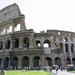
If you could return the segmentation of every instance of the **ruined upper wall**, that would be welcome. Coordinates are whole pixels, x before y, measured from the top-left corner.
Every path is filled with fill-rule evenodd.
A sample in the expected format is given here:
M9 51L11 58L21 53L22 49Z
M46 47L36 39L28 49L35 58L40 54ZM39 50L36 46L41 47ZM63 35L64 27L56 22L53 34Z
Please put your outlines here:
M56 36L60 35L61 36L66 36L75 37L75 33L73 32L68 31L56 30L47 30L47 33L51 33Z
M5 21L11 20L12 19L17 18L22 15L21 14L21 13L19 8L17 4L15 3L13 4L8 6L0 10L0 23L4 22Z

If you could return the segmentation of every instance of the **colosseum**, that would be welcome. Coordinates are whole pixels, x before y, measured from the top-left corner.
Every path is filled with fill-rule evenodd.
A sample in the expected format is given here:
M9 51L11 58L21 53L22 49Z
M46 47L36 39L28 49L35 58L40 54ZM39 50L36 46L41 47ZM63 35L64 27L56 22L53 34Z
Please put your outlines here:
M75 65L75 34L74 32L58 30L46 30L46 32L42 31L38 33L37 33L32 29L27 29L25 23L25 18L24 14L21 14L21 12L17 4L15 3L13 4L12 4L0 10L0 69L7 69L12 66L14 69L14 67L19 68L34 66L53 66L51 65L66 66L67 64L71 64Z

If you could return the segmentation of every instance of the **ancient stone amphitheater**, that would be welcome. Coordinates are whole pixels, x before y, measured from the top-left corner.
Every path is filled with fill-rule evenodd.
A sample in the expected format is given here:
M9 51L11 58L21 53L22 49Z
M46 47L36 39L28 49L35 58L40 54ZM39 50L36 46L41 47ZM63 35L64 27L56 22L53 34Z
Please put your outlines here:
M75 33L73 32L57 30L47 30L46 32L42 31L40 33L36 33L33 29L27 29L25 23L25 18L24 14L21 14L20 10L17 4L16 3L11 5L10 5L0 10L0 69L5 68L3 69L8 69L10 67L14 68L14 67L18 68L22 68L26 66L26 67L33 66L53 66L51 65L66 66L68 64L74 64L75 66Z

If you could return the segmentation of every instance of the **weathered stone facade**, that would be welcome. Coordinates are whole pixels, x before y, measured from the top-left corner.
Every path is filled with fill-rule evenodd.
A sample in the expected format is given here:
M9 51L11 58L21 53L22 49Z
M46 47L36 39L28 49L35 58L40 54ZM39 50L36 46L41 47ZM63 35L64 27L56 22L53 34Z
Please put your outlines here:
M75 66L75 33L73 32L64 31L58 30L48 30L45 32L43 31L39 33L35 33L33 29L28 30L26 27L25 22L25 16L22 14L21 13L19 8L17 4L14 4L10 5L6 7L1 10L0 11L0 68L5 68L5 69L12 66L14 69L14 67L18 68L22 68L26 66L26 67L29 66L40 66L38 65L45 66L51 66L56 64L57 65L62 66L62 65L64 66L68 64L74 64Z

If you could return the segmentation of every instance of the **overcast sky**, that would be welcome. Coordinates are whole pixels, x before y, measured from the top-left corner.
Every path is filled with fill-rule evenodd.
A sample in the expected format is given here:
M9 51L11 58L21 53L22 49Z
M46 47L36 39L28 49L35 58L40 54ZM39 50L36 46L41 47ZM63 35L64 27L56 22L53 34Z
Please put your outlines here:
M25 15L25 20L27 29L34 29L35 32L39 32L44 30L46 31L48 29L53 30L51 29L62 30L75 32L75 0L0 0L0 9L1 9L11 4L16 3L17 3L21 11L21 13Z

